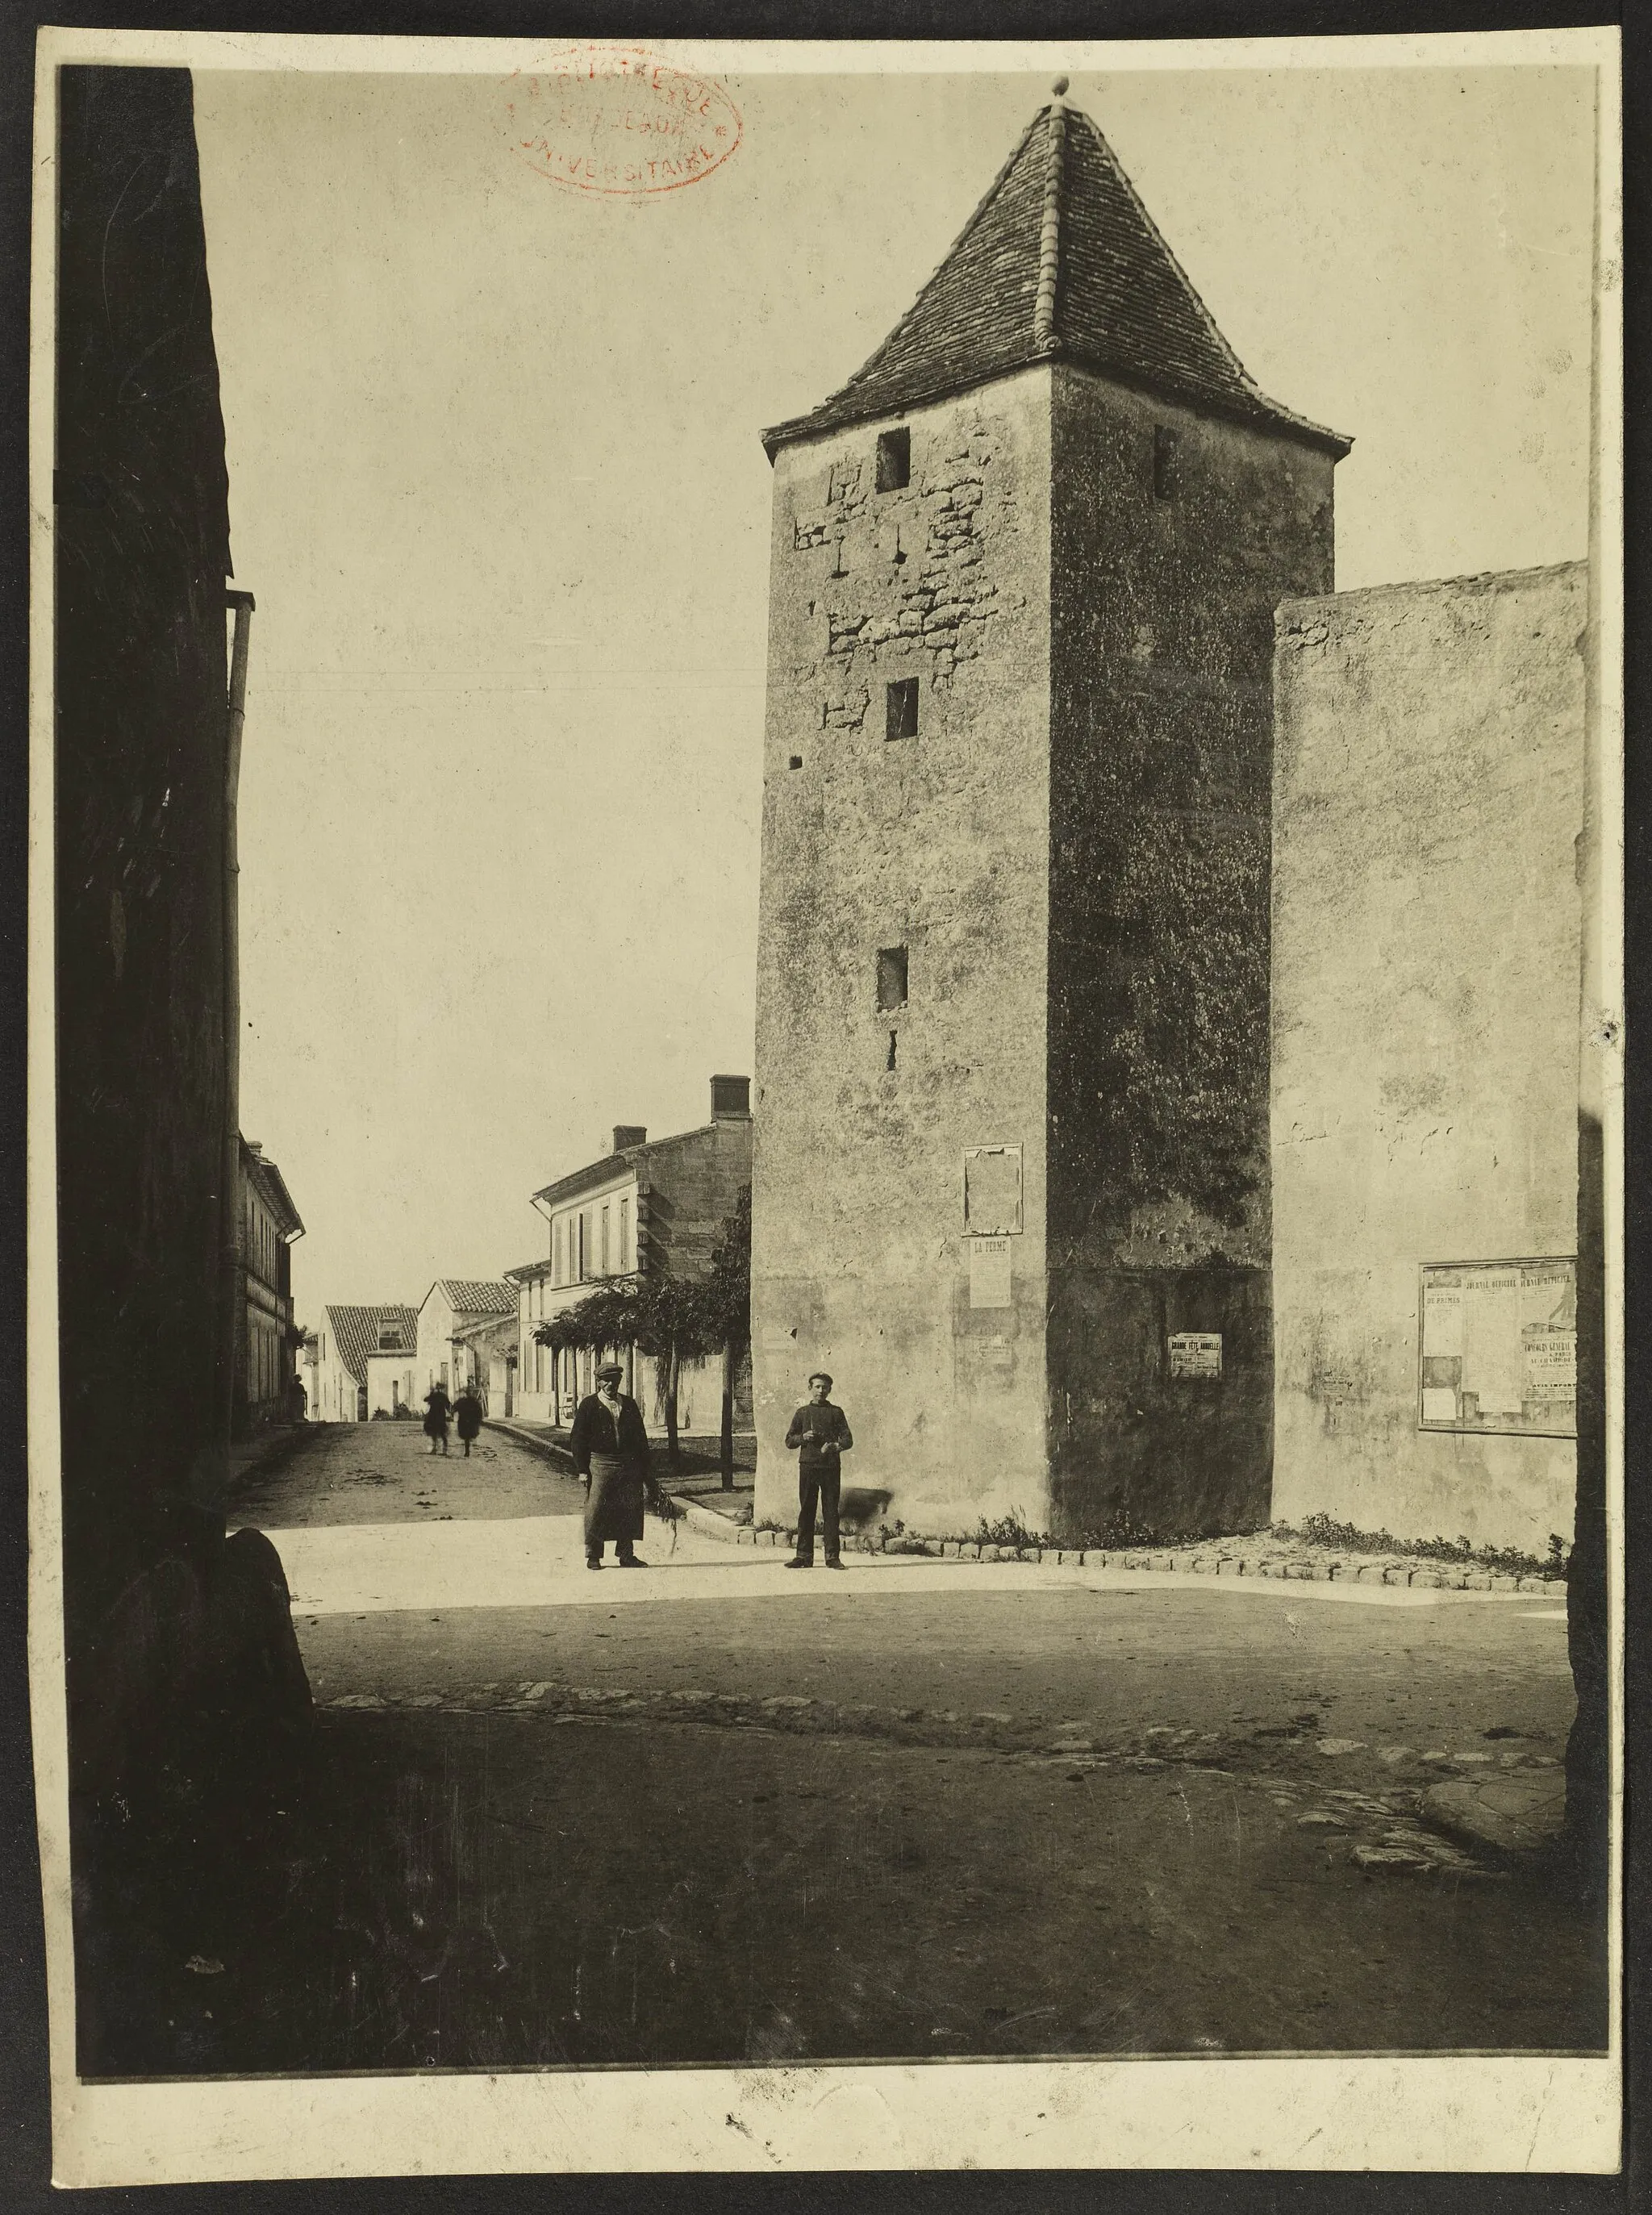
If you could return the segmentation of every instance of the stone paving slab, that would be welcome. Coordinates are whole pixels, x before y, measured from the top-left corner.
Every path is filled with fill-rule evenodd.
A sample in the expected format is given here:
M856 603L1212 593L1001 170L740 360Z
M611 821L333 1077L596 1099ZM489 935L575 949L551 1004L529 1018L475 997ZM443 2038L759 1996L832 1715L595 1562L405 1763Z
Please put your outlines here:
M1425 1819L1439 1829L1471 1846L1484 1847L1511 1855L1539 1851L1559 1839L1566 1813L1564 1774L1555 1767L1531 1772L1453 1778L1430 1788L1423 1795L1422 1810Z

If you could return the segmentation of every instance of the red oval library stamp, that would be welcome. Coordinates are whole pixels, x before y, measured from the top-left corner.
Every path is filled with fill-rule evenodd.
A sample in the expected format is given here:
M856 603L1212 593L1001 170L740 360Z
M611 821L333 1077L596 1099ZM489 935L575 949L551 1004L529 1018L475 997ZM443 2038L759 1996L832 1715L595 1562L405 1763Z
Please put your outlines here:
M512 143L538 174L563 188L607 197L643 198L699 182L723 165L741 144L742 119L726 89L713 79L685 72L642 48L609 42L589 42L556 52L537 71L519 72L507 81L508 130Z

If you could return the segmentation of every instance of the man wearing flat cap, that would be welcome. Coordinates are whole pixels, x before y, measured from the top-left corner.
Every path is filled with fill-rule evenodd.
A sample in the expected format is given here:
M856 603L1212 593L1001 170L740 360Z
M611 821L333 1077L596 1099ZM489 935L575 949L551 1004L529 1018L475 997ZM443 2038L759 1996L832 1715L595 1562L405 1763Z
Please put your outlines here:
M605 1361L595 1371L598 1390L584 1398L576 1410L569 1439L574 1469L587 1490L583 1530L587 1568L600 1569L605 1542L614 1542L619 1567L637 1569L647 1566L634 1552L635 1543L642 1534L645 1496L648 1476L648 1445L642 1414L634 1399L619 1390L623 1371L618 1361Z
M799 1516L795 1553L788 1568L812 1568L817 1502L823 1519L825 1567L841 1570L839 1526L842 1452L852 1447L853 1439L844 1412L829 1399L833 1379L826 1372L817 1372L809 1378L809 1401L795 1411L785 1437L786 1447L799 1451Z

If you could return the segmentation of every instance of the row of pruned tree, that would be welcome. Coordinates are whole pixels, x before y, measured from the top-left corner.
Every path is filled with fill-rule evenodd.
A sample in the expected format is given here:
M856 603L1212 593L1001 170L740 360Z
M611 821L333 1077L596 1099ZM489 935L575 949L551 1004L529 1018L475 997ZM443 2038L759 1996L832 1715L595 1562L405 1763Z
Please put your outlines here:
M675 1468L680 1462L678 1420L679 1381L682 1363L722 1355L723 1364L720 1457L723 1486L732 1488L734 1479L734 1405L735 1381L750 1346L751 1190L747 1185L728 1218L704 1278L681 1277L661 1273L599 1285L585 1298L536 1327L535 1341L555 1349L603 1350L629 1345L661 1365L669 1463Z

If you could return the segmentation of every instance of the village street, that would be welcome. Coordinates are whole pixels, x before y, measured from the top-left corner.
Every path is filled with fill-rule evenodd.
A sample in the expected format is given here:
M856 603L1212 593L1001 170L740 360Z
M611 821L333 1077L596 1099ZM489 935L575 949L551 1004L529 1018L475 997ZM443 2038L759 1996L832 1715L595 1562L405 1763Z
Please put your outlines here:
M1537 1598L1327 1585L1250 1589L1166 1575L858 1555L841 1577L649 1521L644 1574L583 1570L574 1482L492 1426L470 1460L433 1458L414 1424L317 1427L236 1509L281 1549L319 1721L330 1799L304 1865L326 1870L333 1964L283 1997L257 1945L221 1936L222 1980L178 1979L172 2002L231 2066L317 2067L751 2060L869 2055L1591 2046L1603 2023L1603 1972L1585 1922L1520 1865L1459 1847L1416 1819L1422 1791L1444 1778L1558 1772L1572 1703L1562 1611Z

